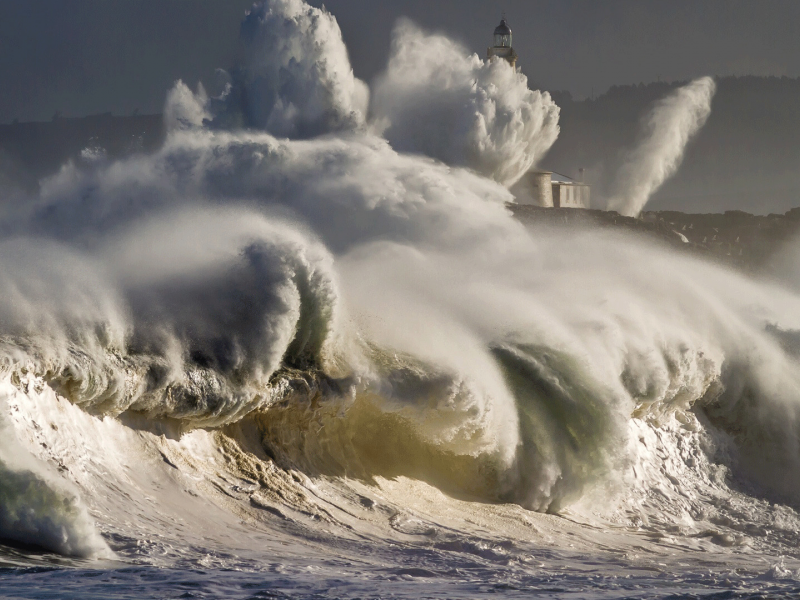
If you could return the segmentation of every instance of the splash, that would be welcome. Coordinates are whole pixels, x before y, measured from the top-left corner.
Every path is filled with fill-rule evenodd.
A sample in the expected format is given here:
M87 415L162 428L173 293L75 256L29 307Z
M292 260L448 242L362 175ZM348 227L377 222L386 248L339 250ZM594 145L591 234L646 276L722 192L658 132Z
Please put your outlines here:
M0 539L69 556L88 558L109 558L114 555L97 531L77 488L64 479L49 465L33 457L18 441L12 428L0 419L0 527ZM6 412L8 396L20 395L18 388L6 380L0 384L0 409Z
M209 99L202 84L198 85L197 93L194 92L180 79L168 93L164 108L164 121L167 131L201 127L211 116L209 109Z
M609 208L627 216L637 216L655 191L676 172L682 162L686 146L704 125L711 112L711 103L717 87L711 77L703 77L692 82L659 101L645 119L645 129L641 141L629 154L616 176L613 195L608 204Z
M363 126L366 119L369 92L367 86L354 76L336 19L324 9L313 8L302 0L272 0L254 6L242 23L241 38L243 49L242 62L231 72L232 84L217 104L217 127L244 127L265 130L277 136L293 138L307 138L331 132L349 131Z
M547 92L531 91L525 76L502 60L483 61L476 55L469 56L465 49L445 36L426 33L409 21L403 20L395 27L390 60L386 71L376 84L371 107L376 129L399 151L423 153L449 164L467 167L508 187L514 184L547 152L558 136L559 110Z

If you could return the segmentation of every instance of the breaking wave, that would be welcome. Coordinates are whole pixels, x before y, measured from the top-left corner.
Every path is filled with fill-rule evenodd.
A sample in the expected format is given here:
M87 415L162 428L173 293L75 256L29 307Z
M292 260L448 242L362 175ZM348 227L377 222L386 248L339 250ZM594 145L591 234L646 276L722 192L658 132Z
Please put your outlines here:
M730 500L743 488L752 511L766 500L800 503L800 380L796 341L800 325L800 299L793 290L758 281L635 239L582 230L569 234L526 230L505 207L513 198L507 189L551 145L557 134L557 107L505 64L481 62L441 36L428 36L406 22L398 27L390 66L373 94L373 122L366 120L367 94L352 74L334 17L297 0L272 0L253 9L242 26L247 52L223 98L212 99L179 83L167 98L168 139L154 154L66 167L43 184L41 194L3 221L0 270L0 386L10 446L0 445L0 538L78 556L109 555L106 538L116 552L134 554L128 509L150 527L163 526L133 490L164 490L168 477L147 489L135 462L152 451L160 468L197 473L199 491L154 501L192 506L225 478L202 475L222 454L241 483L226 487L227 503L248 484L249 504L229 509L233 516L255 507L287 519L295 512L335 521L309 500L308 476L341 481L422 480L457 498L489 503L509 502L538 511L585 510L601 518L700 535L714 522L721 540L747 534ZM392 517L394 531L415 536L413 526ZM440 47L434 61L418 48Z

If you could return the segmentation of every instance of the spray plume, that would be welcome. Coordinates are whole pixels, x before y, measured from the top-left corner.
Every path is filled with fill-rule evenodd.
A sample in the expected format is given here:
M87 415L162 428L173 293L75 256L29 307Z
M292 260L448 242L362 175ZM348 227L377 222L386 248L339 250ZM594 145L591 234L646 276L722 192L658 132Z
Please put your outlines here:
M711 112L711 104L716 88L713 78L702 77L678 89L657 103L646 119L645 132L637 147L630 152L625 162L617 174L614 186L615 191L608 203L609 208L628 216L638 216L652 195L669 178L676 172L682 162L686 146L705 123Z
M363 126L366 116L369 93L366 85L354 76L336 19L324 9L313 8L302 0L272 0L253 6L241 26L243 61L231 73L232 82L221 100L216 103L217 127L244 127L265 130L279 137L307 138L331 132L349 131Z
M376 84L371 108L376 128L398 151L423 153L451 165L467 167L506 186L511 186L543 156L557 139L559 110L548 93L529 90L526 77L502 60L483 61L476 55L469 56L465 49L443 35L427 34L406 19L395 27L391 55L387 70Z
M209 110L209 100L202 83L198 85L197 93L193 92L183 81L178 80L168 93L164 108L164 123L167 131L196 128L201 127L205 121L211 118Z

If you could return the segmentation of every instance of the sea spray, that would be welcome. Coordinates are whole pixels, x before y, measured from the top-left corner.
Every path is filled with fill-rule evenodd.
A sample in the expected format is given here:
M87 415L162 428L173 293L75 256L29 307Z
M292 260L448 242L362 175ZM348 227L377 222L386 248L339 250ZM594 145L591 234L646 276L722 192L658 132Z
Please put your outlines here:
M426 33L408 20L400 20L393 33L392 49L387 70L376 82L371 107L374 129L388 139L394 148L403 152L419 152L452 165L467 167L506 186L511 186L537 162L541 160L558 136L559 108L546 92L530 90L525 76L503 60L483 61L443 35Z
M355 77L348 56L336 19L328 11L310 6L302 0L273 0L253 5L241 25L241 36L243 60L231 70L231 84L220 99L215 101L216 127L245 127L265 130L275 135L293 138L307 138L331 132L349 131L363 126L366 119L369 91L365 83Z
M174 131L159 152L120 163L64 173L48 182L41 199L46 205L20 227L83 249L125 302L129 331L121 354L98 353L99 373L119 369L138 385L96 408L82 397L80 382L103 379L71 375L51 378L73 401L108 414L129 410L180 420L189 428L229 424L255 411L276 411L260 420L274 456L285 456L311 472L358 473L366 477L397 472L389 457L398 450L375 443L387 422L407 432L403 444L418 444L417 463L429 466L406 474L430 477L437 485L490 500L510 499L539 510L560 510L624 464L624 424L631 414L657 422L662 414L693 409L714 382L723 379L725 363L755 347L774 353L774 343L763 330L765 314L789 328L796 298L772 292L710 267L622 241L584 234L572 238L568 247L550 233L532 236L506 212L507 190L493 181L419 157L400 154L367 132L305 141L279 140L266 133L199 130ZM331 380L321 395L283 394L282 382L298 368ZM364 414L373 415L373 429L355 426ZM469 481L454 471L485 474ZM452 468L470 460L474 469ZM140 210L152 216L143 225ZM655 264L661 281L651 278ZM743 300L731 306L730 294Z
M702 77L676 90L656 104L645 118L642 136L636 147L628 153L624 163L616 175L612 196L608 203L608 208L627 216L637 216L660 186L676 172L682 162L686 146L704 125L711 112L711 103L717 87L711 77Z
M164 108L164 123L167 131L197 127L203 126L204 121L212 117L209 111L209 99L202 84L198 84L197 92L193 92L183 81L178 80L168 93Z

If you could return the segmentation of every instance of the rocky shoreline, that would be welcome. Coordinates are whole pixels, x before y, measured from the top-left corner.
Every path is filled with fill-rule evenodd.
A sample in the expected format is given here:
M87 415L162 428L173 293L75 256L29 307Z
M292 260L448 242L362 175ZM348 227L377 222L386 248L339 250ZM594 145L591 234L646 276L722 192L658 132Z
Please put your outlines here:
M800 208L795 208L784 214L755 215L740 211L727 211L721 214L697 214L668 211L645 212L638 218L626 217L612 211L565 208L544 208L528 205L508 204L517 219L529 226L542 226L567 228L586 227L609 229L619 229L657 239L680 250L695 253L751 273L759 273L768 267L769 261L800 233Z

